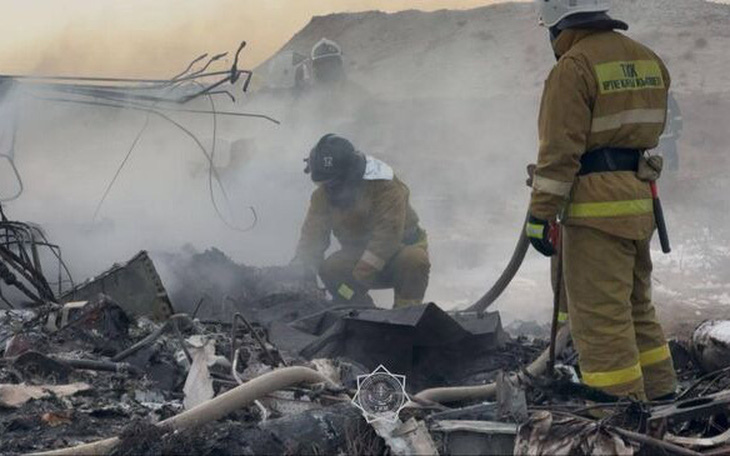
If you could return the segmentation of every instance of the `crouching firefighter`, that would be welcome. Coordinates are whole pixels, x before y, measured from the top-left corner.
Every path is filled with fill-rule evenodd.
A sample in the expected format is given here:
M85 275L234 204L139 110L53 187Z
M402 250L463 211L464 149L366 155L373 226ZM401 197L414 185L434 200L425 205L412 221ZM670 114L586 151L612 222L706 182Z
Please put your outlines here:
M563 265L571 333L578 352L583 382L615 396L654 400L672 397L676 387L676 377L669 348L652 303L650 242L655 226L652 189L661 167L656 157L647 157L645 151L656 147L665 125L670 77L664 64L654 52L617 31L629 29L626 24L609 17L610 0L540 0L541 23L549 29L553 49L558 60L546 81L539 116L539 156L534 179L527 233L536 249L549 257L557 251L550 234L557 219L561 220Z
M394 288L395 307L421 304L428 285L430 266L426 233L420 228L418 216L409 204L409 188L395 176L393 170L383 162L358 152L349 140L333 134L323 136L310 153L305 171L319 187L312 194L310 206L301 230L301 235L293 263L301 265L318 274L335 301L341 303L373 305L368 290ZM332 233L337 239L342 248L324 260L324 255L330 244Z

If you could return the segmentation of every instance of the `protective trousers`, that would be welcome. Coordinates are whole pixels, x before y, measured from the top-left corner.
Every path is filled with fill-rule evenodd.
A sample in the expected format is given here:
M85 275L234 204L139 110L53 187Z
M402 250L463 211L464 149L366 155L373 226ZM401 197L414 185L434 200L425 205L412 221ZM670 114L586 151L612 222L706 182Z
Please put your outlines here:
M325 260L321 266L319 272L320 277L330 293L337 302L362 302L371 303L372 300L367 292L368 289L394 289L394 308L422 304L428 284L430 269L430 263L427 247L423 244L404 246L385 266L372 282L367 284L358 284L353 277L352 272L356 264L361 259L362 251L344 249L334 253Z
M676 392L676 377L669 348L662 329L656 318L655 309L651 301L651 274L650 239L636 241L617 237L595 229L581 226L563 226L564 271L572 336L579 354L579 362L584 383L619 397L630 396L640 400L654 399Z

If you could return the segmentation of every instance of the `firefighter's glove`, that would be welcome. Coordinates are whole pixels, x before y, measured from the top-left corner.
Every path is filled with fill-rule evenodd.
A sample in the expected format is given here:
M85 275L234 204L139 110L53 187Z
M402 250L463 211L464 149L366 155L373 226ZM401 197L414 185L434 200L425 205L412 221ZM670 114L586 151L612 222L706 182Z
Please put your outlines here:
M534 248L542 254L549 257L556 254L559 243L559 228L556 222L549 222L530 215L525 230L528 238Z

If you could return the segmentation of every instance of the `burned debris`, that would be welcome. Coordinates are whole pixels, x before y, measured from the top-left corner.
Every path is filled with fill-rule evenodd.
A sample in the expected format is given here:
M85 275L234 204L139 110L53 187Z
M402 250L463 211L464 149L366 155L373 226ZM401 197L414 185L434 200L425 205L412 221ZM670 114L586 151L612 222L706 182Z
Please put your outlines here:
M50 242L41 228L37 225L10 220L6 216L0 204L0 300L6 306L12 308L16 307L9 300L20 297L24 302L35 303L55 300L65 285L73 285L73 280L68 268L62 258L60 247ZM55 259L57 280L55 291L46 278L43 266L44 262L48 265L49 257Z
M100 294L104 294L119 303L123 303L126 312L134 316L145 316L157 321L164 321L174 313L170 300L152 261L147 253L143 251L124 264L113 266L108 270L68 290L61 296L61 300L66 302L92 299Z
M644 404L612 399L577 382L575 355L567 340L567 331L559 332L555 373L547 372L547 341L524 336L512 337L502 329L499 314L448 314L432 304L393 310L365 307L343 308L332 304L317 288L303 283L285 267L257 268L235 264L219 250L211 251L156 255L167 280L187 285L168 293L155 264L146 251L70 289L57 300L34 307L0 310L0 339L4 351L0 366L0 423L4 453L93 454L165 454L194 451L198 454L362 454L625 454L665 452L669 454L715 454L729 442L730 370L712 363L722 342L723 321L700 325L693 340L673 344L684 388L679 400ZM358 376L366 376L380 364L406 376L409 400L396 423L368 423L351 400L357 394ZM198 288L189 279L199 277Z

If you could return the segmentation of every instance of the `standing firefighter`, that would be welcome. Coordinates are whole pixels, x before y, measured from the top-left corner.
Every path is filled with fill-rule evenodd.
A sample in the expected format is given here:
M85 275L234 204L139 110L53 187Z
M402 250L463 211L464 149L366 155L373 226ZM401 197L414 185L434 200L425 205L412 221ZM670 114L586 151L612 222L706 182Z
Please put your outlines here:
M363 155L347 139L329 133L322 138L311 151L306 171L318 186L312 195L311 202L302 230L294 262L319 273L320 277L335 301L342 303L373 304L367 290L395 288L395 308L422 303L428 283L430 267L426 234L419 226L418 217L409 202L409 189L394 174L392 169L382 161ZM331 232L343 247L325 260L324 255L330 244Z
M555 238L550 236L559 214L564 226L562 244L571 333L579 353L583 382L618 397L630 396L641 400L669 397L675 392L676 378L669 349L651 301L651 274L650 241L655 227L650 182L658 177L643 152L656 146L665 124L670 77L664 64L654 52L614 30L628 30L628 25L609 17L610 0L539 0L542 24L549 28L553 48L558 59L545 84L539 119L539 157L534 180L527 233L536 249L548 256L555 254Z

